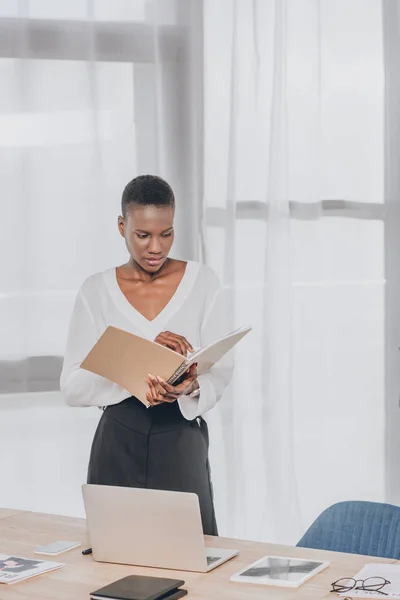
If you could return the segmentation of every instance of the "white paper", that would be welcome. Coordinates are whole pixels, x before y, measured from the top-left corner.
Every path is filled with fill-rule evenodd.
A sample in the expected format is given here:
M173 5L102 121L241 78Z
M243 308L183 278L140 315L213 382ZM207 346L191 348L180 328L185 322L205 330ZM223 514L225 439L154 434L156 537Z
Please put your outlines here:
M382 577L391 583L386 585L381 590L385 595L375 592L370 592L362 590L351 590L348 592L343 592L338 595L342 597L380 599L382 600L387 598L400 600L400 565L375 563L369 563L364 566L359 573L354 576L354 579L359 580L364 580L370 577Z
M0 583L9 584L14 583L50 571L63 567L65 564L39 560L35 559L20 557L13 555L0 555Z

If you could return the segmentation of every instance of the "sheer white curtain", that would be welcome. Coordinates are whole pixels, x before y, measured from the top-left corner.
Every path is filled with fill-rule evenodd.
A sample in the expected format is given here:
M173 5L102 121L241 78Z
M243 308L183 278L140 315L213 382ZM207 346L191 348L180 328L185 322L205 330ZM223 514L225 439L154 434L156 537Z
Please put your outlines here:
M182 201L178 210L178 226L181 231L176 250L177 254L189 253L191 258L197 245L189 222L194 212L192 153L189 87L186 83L189 12L177 2L87 0L56 4L50 0L11 0L0 5L0 88L0 162L3 197L0 210L2 262L0 324L0 359L6 360L43 355L63 355L67 322L77 288L89 274L125 260L125 250L116 228L122 189L131 178L142 172L160 173L170 181Z
M0 163L3 198L0 204L2 271L0 286L0 361L29 356L62 354L71 306L78 287L86 275L124 260L125 252L115 228L121 189L137 173L152 172L166 177L176 190L178 204L176 257L201 258L214 267L224 284L232 312L232 324L252 323L253 331L237 350L234 382L219 407L208 415L211 433L211 458L220 534L295 543L305 525L334 500L353 498L382 499L384 483L383 313L384 283L382 203L383 199L383 82L380 0L217 0L69 0L68 4L46 0L8 0L0 3ZM360 471L360 464L369 464L368 472Z
M252 323L254 330L237 351L235 381L220 407L209 418L212 434L212 459L220 530L240 537L294 543L313 518L331 503L341 499L361 498L382 500L384 493L384 365L383 160L383 80L381 3L376 0L328 3L315 0L226 0L216 3L211 0L204 2L205 144L204 203L206 260L218 271L234 304L235 324ZM368 464L368 472L362 473L359 464Z

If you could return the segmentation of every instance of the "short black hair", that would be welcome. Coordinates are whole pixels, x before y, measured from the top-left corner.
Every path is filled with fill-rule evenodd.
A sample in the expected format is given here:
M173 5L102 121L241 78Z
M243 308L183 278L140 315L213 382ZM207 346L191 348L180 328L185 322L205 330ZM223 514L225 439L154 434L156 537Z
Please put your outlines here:
M152 206L159 207L168 206L175 207L175 200L173 191L170 185L162 178L154 175L139 175L128 183L123 191L121 204L122 214L124 218L130 209L135 206Z

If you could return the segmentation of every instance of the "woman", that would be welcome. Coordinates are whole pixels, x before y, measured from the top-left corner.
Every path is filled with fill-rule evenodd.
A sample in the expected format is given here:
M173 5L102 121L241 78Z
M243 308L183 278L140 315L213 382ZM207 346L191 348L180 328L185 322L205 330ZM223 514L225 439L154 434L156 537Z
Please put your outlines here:
M88 483L192 492L196 493L199 498L204 533L217 536L208 459L208 428L201 416L216 404L230 380L232 371L229 359L224 358L208 372L198 376L194 365L178 385L170 386L155 373L147 377L149 409L122 387L80 368L80 364L107 326L112 325L153 340L184 355L217 339L228 332L223 324L226 311L222 310L220 286L217 277L210 269L198 263L178 261L168 257L174 238L173 226L175 203L173 191L165 181L158 177L147 175L132 180L125 188L122 198L122 215L118 220L118 228L125 241L130 257L126 264L89 277L79 291L72 316L61 381L61 389L69 406L98 406L104 409L92 445L88 473Z

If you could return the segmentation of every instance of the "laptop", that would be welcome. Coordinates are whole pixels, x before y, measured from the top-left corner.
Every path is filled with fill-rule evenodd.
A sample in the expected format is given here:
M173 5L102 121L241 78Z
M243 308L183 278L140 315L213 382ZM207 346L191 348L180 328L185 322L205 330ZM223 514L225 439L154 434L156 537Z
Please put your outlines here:
M205 547L198 496L193 493L165 491L149 489L83 484L82 489L89 536L94 561L190 571L208 572L234 557L239 552L231 549Z

